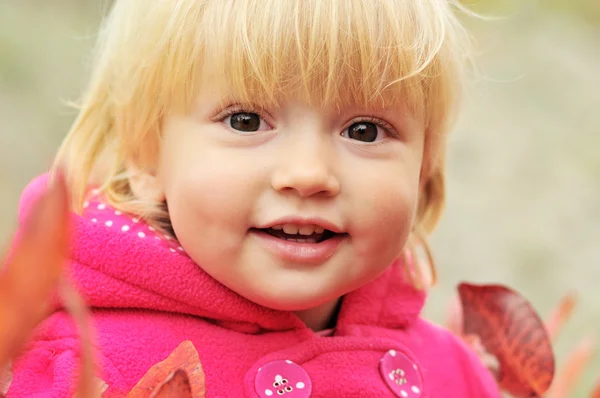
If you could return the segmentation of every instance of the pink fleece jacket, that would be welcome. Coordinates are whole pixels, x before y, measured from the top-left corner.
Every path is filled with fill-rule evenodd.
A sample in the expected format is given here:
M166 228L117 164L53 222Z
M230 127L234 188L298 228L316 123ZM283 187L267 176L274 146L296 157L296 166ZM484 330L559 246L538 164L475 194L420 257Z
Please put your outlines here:
M191 340L197 349L206 377L206 397L384 397L477 398L500 397L494 380L470 349L449 332L420 318L425 296L405 282L401 276L401 264L395 263L382 275L371 283L344 297L334 333L325 338L307 328L293 313L267 309L247 300L215 281L189 258L175 242L157 234L140 220L121 214L95 199L88 202L82 216L73 216L74 242L70 263L70 272L78 288L92 309L101 377L109 386L107 396L121 396L129 392L151 366L163 360L183 341ZM7 397L71 397L75 386L78 360L80 356L78 335L71 318L58 308L37 330L26 350L14 363L14 378ZM26 216L31 205L46 187L48 177L39 177L28 186L21 201L20 220Z

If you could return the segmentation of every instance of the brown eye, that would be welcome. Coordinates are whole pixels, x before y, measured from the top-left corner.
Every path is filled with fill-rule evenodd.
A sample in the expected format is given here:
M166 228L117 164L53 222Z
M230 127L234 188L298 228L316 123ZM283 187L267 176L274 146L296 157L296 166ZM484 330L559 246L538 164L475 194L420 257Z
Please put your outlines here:
M234 129L243 132L254 132L259 130L261 126L261 120L260 116L254 113L236 113L230 116L229 125Z
M351 125L347 130L347 134L345 134L348 138L364 142L373 142L377 139L378 135L378 127L374 123L368 122L359 122Z

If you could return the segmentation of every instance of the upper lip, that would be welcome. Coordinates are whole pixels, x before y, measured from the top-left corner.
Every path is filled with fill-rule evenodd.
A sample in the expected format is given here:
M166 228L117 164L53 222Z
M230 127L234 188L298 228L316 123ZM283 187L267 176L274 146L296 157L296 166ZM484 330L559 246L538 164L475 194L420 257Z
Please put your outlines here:
M342 228L331 222L321 218L317 217L305 217L291 216L289 217L284 217L265 224L263 224L257 227L259 229L265 229L270 228L274 226L279 225L291 224L300 226L309 225L315 225L323 228L324 229L338 234L345 233Z

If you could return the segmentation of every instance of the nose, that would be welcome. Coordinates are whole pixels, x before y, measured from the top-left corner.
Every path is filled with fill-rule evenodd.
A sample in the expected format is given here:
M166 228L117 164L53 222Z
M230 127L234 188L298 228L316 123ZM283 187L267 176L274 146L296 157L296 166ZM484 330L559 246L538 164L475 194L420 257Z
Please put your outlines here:
M335 156L326 138L321 137L315 138L306 137L299 140L290 140L286 149L281 151L280 164L273 173L271 185L277 192L290 191L295 191L299 196L304 197L319 195L330 197L337 195L340 190L340 183L333 170L333 164L335 160Z

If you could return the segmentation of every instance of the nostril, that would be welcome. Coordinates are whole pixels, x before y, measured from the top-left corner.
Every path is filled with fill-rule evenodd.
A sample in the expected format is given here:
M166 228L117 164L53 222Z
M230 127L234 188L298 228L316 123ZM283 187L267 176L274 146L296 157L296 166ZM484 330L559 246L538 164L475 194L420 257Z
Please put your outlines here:
M306 166L304 170L284 171L277 173L273 176L271 184L274 189L279 192L289 192L294 191L302 197L307 197L317 195L329 197L337 195L340 190L340 184L336 177L326 171L310 170L310 166Z

